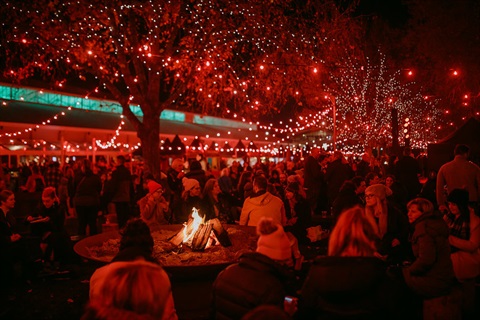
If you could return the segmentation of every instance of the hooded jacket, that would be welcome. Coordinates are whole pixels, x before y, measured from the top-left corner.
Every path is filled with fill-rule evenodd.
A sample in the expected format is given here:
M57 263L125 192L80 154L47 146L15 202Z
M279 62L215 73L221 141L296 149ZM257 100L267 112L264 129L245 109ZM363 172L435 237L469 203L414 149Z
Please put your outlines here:
M261 217L270 217L277 223L285 227L286 221L286 217L284 205L282 200L268 192L263 191L255 194L246 199L243 206L240 218L240 225L256 226Z
M411 238L412 250L416 260L408 267L402 270L406 283L413 291L422 296L428 298L441 296L448 294L454 283L454 273L451 259L450 258L450 246L448 241L449 233L448 227L441 217L434 213L428 213L419 217L414 223L414 231Z

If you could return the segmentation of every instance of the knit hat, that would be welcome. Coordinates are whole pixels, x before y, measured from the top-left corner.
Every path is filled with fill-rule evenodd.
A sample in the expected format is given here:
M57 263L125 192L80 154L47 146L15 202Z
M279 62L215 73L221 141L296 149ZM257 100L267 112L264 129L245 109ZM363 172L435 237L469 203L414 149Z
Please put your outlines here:
M149 180L147 184L147 187L149 191L149 193L152 193L156 191L157 190L162 187L160 184L153 180Z
M286 235L282 226L276 223L270 218L262 217L257 226L257 233L259 236L257 243L257 252L265 255L274 260L286 260L292 258L292 253L288 236Z
M298 182L291 182L287 185L286 190L287 191L289 191L293 193L298 193L300 189L300 186Z
M184 188L185 191L189 191L195 187L200 187L200 186L199 182L195 179L191 179L184 177L182 180L182 181Z
M375 184L366 188L365 193L365 194L369 193L373 194L377 197L382 200L387 199L385 198L389 196L393 193L391 189L382 184Z
M447 198L447 201L456 204L459 208L464 209L468 208L469 198L469 193L467 190L461 189L455 189L450 192L450 193Z

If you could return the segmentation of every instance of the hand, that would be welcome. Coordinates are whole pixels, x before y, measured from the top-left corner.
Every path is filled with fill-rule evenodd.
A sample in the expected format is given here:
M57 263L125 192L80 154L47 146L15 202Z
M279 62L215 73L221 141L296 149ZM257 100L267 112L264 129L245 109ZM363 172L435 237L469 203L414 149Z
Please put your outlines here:
M12 234L10 237L11 242L15 242L21 239L21 235L17 234Z
M391 244L393 248L394 247L398 246L400 245L400 241L399 240L395 238L396 239L393 239Z
M27 219L28 222L30 222L34 220L35 220L35 218L31 216L28 216Z
M178 173L177 177L178 179L182 179L185 175L186 174L182 171Z
M377 258L381 259L381 260L385 261L387 257L387 255L382 255L377 252L374 252L374 256Z

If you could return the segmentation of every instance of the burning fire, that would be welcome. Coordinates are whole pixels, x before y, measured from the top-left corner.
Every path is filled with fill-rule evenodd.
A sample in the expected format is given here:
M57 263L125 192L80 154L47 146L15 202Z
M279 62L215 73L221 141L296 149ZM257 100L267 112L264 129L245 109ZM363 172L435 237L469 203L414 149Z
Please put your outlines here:
M192 214L193 222L191 225L191 230L187 230L187 222L182 223L184 224L183 232L183 243L187 245L191 245L193 237L201 225L205 223L204 218L200 217L198 213L199 210L194 207L192 210Z

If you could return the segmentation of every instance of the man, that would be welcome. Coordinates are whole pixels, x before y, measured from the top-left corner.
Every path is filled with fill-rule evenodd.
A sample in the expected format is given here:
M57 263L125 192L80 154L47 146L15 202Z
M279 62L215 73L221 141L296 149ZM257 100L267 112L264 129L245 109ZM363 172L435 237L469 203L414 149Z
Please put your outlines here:
M412 199L417 197L421 190L422 185L419 181L419 177L418 177L421 172L420 167L416 159L411 156L411 148L405 147L403 151L403 157L399 159L395 165L395 176L400 183L407 189L407 202Z
M359 176L365 178L368 173L372 172L372 169L370 165L370 160L371 162L370 156L368 153L364 153L362 156L362 158L357 164L356 176Z
M50 163L44 177L46 187L54 187L57 193L58 193L58 187L63 176L59 168L59 163L56 161Z
M440 208L447 205L446 195L455 189L464 189L469 192L469 202L478 202L480 198L480 168L476 165L468 160L470 149L468 145L460 144L455 147L454 154L455 156L453 160L443 165L440 169L437 175L436 192L437 203Z
M116 169L112 173L111 184L113 188L112 193L113 194L112 201L115 205L117 217L119 228L123 228L128 220L132 216L131 212L130 207L131 198L133 194L133 184L131 174L129 170L125 166L125 157L121 155L117 157L117 165Z
M266 191L268 182L266 178L262 176L256 176L253 182L253 194L245 200L242 210L239 224L241 225L256 226L262 217L267 217L272 218L275 222L284 226L286 223L286 216L283 201L279 198Z
M324 190L325 185L323 172L321 167L318 161L320 154L320 148L312 148L309 156L306 158L304 168L304 187L306 190L306 197L308 201L313 212L317 211L318 202L322 188L322 186Z
M344 158L342 152L336 150L333 154L333 161L329 164L327 168L325 177L327 182L328 190L328 196L329 202L331 205L338 195L340 188L346 180L350 180L353 176L354 172Z

